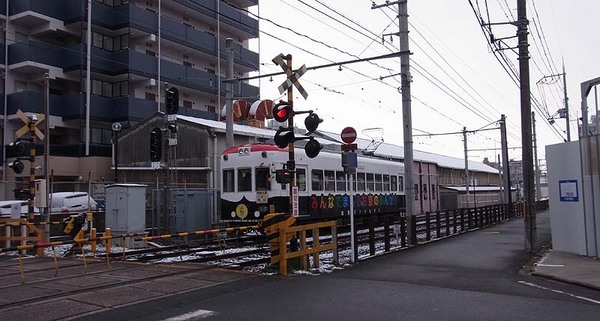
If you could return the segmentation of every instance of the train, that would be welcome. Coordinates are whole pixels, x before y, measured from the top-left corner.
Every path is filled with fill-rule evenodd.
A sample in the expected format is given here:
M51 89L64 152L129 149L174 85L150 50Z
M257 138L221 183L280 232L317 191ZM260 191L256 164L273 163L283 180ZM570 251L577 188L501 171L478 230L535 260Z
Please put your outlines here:
M298 219L316 221L348 217L350 213L350 199L354 200L353 207L355 215L360 216L404 213L406 204L404 180L404 163L363 155L358 156L358 166L353 174L346 174L342 165L342 153L322 150L316 158L308 158L302 148L294 148L296 186L298 186L298 198L297 209ZM220 195L220 221L230 223L245 223L256 222L269 213L293 213L290 195L290 184L281 184L276 181L276 170L282 169L289 159L289 149L266 143L256 143L237 146L226 149L221 155L220 164L222 181Z

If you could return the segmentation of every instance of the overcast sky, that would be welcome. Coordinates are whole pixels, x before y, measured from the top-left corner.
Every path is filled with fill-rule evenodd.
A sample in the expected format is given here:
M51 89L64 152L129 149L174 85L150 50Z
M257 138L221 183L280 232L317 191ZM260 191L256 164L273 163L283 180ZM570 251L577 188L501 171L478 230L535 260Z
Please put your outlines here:
M436 134L462 131L463 126L470 130L497 127L496 121L505 113L508 120L509 156L513 159L521 159L520 99L518 87L493 53L468 0L408 0L412 79L411 83L414 149L459 157L464 155L462 135L416 136L423 134ZM397 6L371 10L372 0L269 0L260 2L260 40L261 70L262 74L280 71L270 60L279 53L292 54L294 70L302 65L313 66L387 54L398 49L398 37L380 35L398 32ZM553 130L546 119L563 107L562 77L546 77L544 84L536 84L543 77L562 72L562 58L565 62L571 122L571 140L577 140L577 119L581 113L580 83L600 76L600 65L594 61L600 49L593 33L599 29L600 1L580 0L528 0L529 38L532 59L530 65L531 89L539 108L535 107L539 158L545 159L544 145L559 143L566 138L565 119L557 119ZM361 137L383 137L384 141L403 145L400 76L386 77L400 72L399 57L306 72L300 80L309 94L307 101L295 91L295 109L314 109L324 121L319 128L337 133L347 126L355 127ZM496 159L500 150L487 150L501 147L499 129L468 135L469 160ZM473 5L486 22L506 22L516 17L516 0L472 0ZM276 88L285 80L283 76L260 80L262 99L282 99ZM516 26L507 25L491 27L495 38L516 36ZM518 71L517 53L507 49L503 54ZM595 113L593 90L589 100L590 115ZM516 39L506 39L506 47L516 46Z

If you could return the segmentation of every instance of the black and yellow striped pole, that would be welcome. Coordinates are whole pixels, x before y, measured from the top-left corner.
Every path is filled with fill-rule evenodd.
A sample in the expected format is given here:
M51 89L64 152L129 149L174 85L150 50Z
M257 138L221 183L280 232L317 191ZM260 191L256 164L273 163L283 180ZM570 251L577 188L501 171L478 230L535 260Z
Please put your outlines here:
M35 203L35 158L36 154L35 147L36 126L37 118L31 117L28 125L30 132L30 153L29 157L30 165L29 188L28 211L28 219L33 222L35 215L34 211Z

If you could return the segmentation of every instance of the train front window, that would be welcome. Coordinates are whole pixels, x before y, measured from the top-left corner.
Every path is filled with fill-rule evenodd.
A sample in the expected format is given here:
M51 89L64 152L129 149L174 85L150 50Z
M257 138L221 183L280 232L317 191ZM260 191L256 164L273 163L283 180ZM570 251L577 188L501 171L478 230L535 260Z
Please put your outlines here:
M238 169L238 192L242 192L251 191L252 187L251 169L249 168L242 168Z
M374 176L374 174L368 173L366 175L367 186L366 184L366 190L367 192L371 192L375 191Z
M380 174L375 174L375 191L382 191L382 175Z
M234 180L234 170L232 169L226 169L228 170L223 170L223 176L222 174L223 184L222 183L223 188L223 192L234 192L235 185Z
M398 180L397 176L393 175L391 177L391 191L394 192L398 190L398 185L397 178Z
M383 191L389 192L390 190L390 176L388 175L383 175Z
M270 180L270 168L266 167L259 167L255 169L255 189L256 191L265 190L271 190Z

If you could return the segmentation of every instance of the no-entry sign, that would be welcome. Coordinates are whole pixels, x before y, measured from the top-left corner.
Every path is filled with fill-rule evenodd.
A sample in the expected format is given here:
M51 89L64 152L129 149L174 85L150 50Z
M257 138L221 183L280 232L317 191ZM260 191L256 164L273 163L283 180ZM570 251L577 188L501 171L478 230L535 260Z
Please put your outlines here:
M352 127L347 127L343 129L341 133L341 138L344 143L349 144L353 143L356 140L357 134L356 130Z

